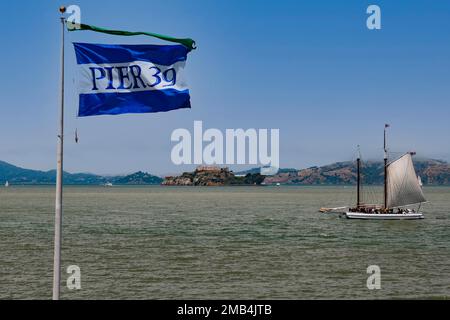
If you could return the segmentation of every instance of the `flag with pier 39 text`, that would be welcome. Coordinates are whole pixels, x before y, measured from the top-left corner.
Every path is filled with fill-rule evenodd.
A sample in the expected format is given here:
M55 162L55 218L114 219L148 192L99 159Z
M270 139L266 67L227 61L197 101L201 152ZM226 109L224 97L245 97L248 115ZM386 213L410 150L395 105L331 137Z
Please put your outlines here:
M184 78L184 69L189 49L182 45L119 45L74 43L77 62L79 70L79 83L78 87L79 97L79 117L99 115L114 115L128 113L144 113L163 112L183 108L190 108L190 97L188 88Z

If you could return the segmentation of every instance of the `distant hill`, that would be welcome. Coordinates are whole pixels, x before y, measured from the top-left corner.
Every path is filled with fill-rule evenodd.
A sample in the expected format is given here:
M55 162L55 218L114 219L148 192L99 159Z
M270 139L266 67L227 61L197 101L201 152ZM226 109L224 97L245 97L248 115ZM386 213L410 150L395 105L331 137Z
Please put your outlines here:
M259 174L259 168L235 173L246 177L237 177L232 172L216 174L212 173L186 173L180 176L166 179L164 185L219 185L260 184L264 184L317 185L337 185L356 184L356 167L354 162L339 162L319 167L312 167L300 170L288 168L280 170L277 175L264 177ZM69 185L102 185L109 182L115 185L158 185L163 183L163 179L145 172L140 171L129 175L115 176L104 176L87 173L73 173L64 172L64 184ZM56 170L45 171L33 170L21 168L0 160L0 187L7 181L12 185L50 185L55 184L56 176ZM424 185L450 185L450 166L448 162L437 160L416 160L414 162L417 173L421 178ZM363 183L371 185L383 185L383 163L370 161L363 163L362 174Z
M162 178L152 175L148 173L139 171L139 172L134 173L126 176L118 176L110 178L109 181L110 182L116 185L160 185L163 180Z
M312 167L296 171L285 172L281 172L274 176L268 176L264 181L265 184L274 184L278 183L285 184L314 185L335 185L356 184L356 166L354 162L339 162L319 167ZM438 160L414 160L416 172L421 178L424 185L450 185L450 166L447 162ZM382 162L369 161L364 163L362 169L362 177L363 183L371 185L381 185L384 181L384 170Z
M63 175L65 185L101 185L108 182L119 185L150 185L159 184L164 180L159 177L149 174L150 173L139 172L124 176L116 176L108 177L87 173L76 173L72 174L65 171ZM18 167L3 161L0 161L0 185L4 185L7 180L12 185L50 185L55 184L56 178L56 171L54 170L47 171L31 170Z

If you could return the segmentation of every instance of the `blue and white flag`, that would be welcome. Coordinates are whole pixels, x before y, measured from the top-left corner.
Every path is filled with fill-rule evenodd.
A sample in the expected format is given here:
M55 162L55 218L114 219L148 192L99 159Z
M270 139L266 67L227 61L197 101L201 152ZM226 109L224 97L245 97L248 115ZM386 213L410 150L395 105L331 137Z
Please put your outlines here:
M189 49L182 45L117 45L74 43L78 67L80 71L79 89L79 109L78 116L109 115L128 113L146 113L161 112L184 108L190 108L190 96L184 77L184 69Z

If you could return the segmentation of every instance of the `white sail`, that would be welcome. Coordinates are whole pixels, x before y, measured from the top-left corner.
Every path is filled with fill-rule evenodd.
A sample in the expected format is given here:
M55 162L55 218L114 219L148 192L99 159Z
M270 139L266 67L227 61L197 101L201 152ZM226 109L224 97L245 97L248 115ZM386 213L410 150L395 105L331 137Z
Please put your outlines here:
M388 196L387 201L387 207L390 208L414 204L424 202L426 201L414 169L411 154L407 153L398 159L389 164L387 168L387 192Z

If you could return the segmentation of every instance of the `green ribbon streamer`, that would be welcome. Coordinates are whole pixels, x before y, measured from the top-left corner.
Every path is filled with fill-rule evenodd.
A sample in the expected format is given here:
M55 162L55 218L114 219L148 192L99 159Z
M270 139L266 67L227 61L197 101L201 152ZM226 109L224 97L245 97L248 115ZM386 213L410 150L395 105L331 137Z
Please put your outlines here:
M185 46L191 50L196 49L196 45L194 40L189 38L176 38L159 34L146 32L134 32L115 30L111 30L98 27L90 25L83 24L79 24L73 23L70 28L67 22L67 27L68 31L81 31L86 30L108 34L114 35L127 36L144 35L157 38L163 40L167 41L181 44Z

